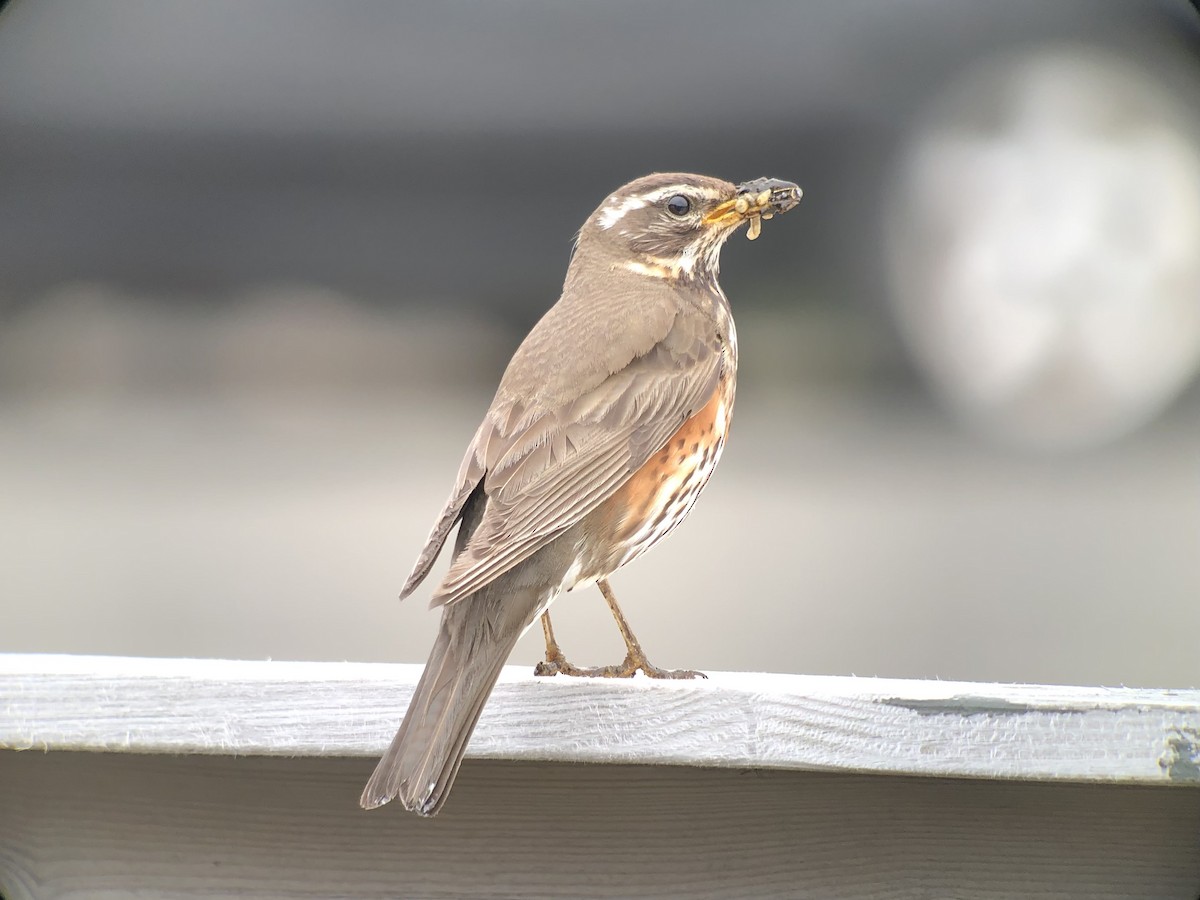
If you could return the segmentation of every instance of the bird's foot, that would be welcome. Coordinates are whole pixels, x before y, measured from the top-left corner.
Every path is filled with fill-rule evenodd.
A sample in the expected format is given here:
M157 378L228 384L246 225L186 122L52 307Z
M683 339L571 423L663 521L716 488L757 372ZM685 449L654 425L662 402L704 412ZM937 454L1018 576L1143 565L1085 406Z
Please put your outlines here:
M663 679L708 679L704 673L696 670L688 670L684 669L674 670L662 669L652 664L643 657L638 667L648 678ZM626 665L630 661L627 656Z
M617 665L590 667L579 667L569 663L561 653L557 653L538 663L534 672L535 676L550 676L561 674L577 677L604 678L632 678L639 670L647 677L657 679L684 679L707 678L703 673L692 670L669 670L660 668L651 664L644 654L628 654L623 662Z
M614 671L619 667L578 667L568 662L565 658L560 657L553 660L544 660L538 663L534 671L534 676L552 676L560 674L576 677L618 677Z

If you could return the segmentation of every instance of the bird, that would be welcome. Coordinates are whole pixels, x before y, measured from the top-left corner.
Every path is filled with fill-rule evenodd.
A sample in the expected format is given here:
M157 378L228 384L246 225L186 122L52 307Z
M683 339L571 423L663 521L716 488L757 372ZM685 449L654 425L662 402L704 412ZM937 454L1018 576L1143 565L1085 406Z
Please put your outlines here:
M435 643L398 731L367 783L359 803L368 810L398 798L404 808L423 816L434 816L446 802L474 727L518 638L540 618L548 649L535 674L615 677L694 678L697 671L660 669L650 663L616 602L608 577L670 534L687 516L722 455L734 402L738 349L731 307L718 282L720 252L727 238L743 225L757 239L762 221L791 210L802 198L798 185L769 177L739 183L684 173L657 173L637 179L612 192L586 220L576 237L560 297L518 346L462 462L453 488L400 594L405 599L425 580L456 524L452 560L430 603L442 613ZM626 659L616 666L584 668L570 664L556 641L547 608L559 593L597 584L627 645Z

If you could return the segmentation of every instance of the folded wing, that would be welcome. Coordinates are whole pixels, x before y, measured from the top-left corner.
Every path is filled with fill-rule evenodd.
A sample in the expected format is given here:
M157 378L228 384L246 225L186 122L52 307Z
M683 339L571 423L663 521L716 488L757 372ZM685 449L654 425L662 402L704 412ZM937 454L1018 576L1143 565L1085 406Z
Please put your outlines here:
M679 313L661 318L647 348L614 371L591 378L584 392L574 397L555 396L555 391L510 393L502 386L467 452L455 488L401 595L409 594L427 574L472 491L482 482L487 501L480 521L464 550L457 556L433 598L433 604L452 603L466 597L536 552L591 512L649 460L692 415L706 404L715 390L724 364L723 347L707 317Z

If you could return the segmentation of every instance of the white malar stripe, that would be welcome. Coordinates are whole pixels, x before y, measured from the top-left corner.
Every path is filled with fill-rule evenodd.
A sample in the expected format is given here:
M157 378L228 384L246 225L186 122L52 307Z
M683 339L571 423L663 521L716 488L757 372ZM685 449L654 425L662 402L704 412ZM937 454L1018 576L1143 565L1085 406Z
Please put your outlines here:
M677 277L677 273L668 267L660 265L649 265L636 261L622 263L622 267L628 271L644 276L662 279L668 279Z
M645 257L649 262L648 268L658 269L668 273L670 277L678 278L682 273L691 274L696 262L695 247L690 247L677 258L650 256Z
M633 273L662 279L677 279L683 274L692 275L697 262L699 250L698 244L692 244L679 257L673 258L650 256L643 257L647 262L631 261L623 263L622 267Z

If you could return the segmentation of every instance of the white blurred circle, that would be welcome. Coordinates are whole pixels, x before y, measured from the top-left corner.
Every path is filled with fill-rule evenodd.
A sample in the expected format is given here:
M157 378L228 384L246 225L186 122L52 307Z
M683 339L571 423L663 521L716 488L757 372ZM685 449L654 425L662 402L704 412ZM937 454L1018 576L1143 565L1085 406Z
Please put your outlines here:
M1060 47L1008 56L974 67L936 98L903 154L888 202L885 226L892 295L901 332L940 396L973 423L1010 442L1041 448L1088 446L1124 434L1151 419L1188 383L1200 364L1200 142L1197 138L1197 110L1176 99L1165 81L1103 50Z

